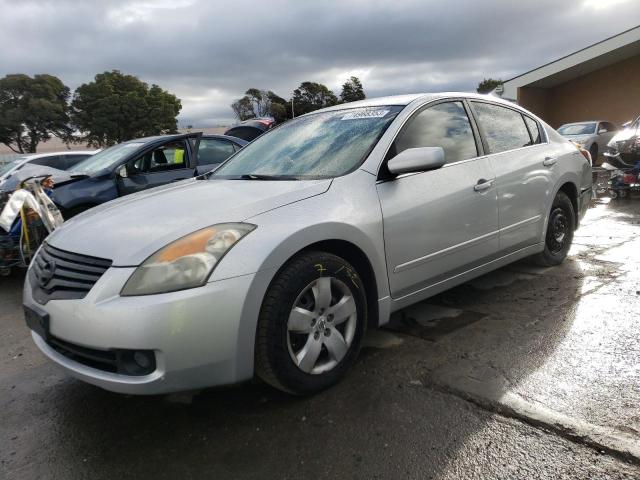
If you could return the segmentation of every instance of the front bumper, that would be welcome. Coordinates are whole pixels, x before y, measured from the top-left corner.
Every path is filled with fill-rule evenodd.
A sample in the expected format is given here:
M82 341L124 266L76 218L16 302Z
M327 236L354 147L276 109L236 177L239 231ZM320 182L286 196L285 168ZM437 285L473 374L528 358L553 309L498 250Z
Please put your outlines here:
M202 287L164 294L132 297L120 297L119 292L134 268L109 268L84 299L75 300L51 300L42 306L33 299L29 276L25 283L23 303L28 307L43 310L49 315L49 333L56 338L80 347L109 351L114 349L151 350L155 353L156 369L145 376L134 376L106 371L80 363L58 352L36 333L32 332L35 343L45 355L75 377L108 390L132 394L155 394L234 383L251 378L253 374L253 349L257 319L261 302L273 272L265 271L208 283Z

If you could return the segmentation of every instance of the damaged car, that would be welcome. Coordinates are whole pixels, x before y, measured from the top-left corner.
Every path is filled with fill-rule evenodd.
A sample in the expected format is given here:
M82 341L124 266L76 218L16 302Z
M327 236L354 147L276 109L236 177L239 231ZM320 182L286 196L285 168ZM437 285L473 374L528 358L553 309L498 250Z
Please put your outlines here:
M209 175L129 196L101 205L70 220L51 234L32 263L24 285L24 311L35 343L47 357L77 378L112 391L134 394L153 394L223 385L249 380L256 375L279 390L301 395L314 393L336 384L356 361L366 329L386 324L391 313L526 256L545 266L559 265L566 258L575 232L592 196L590 159L534 114L506 101L477 94L421 94L379 98L338 105L297 117L261 135Z
M203 136L200 132L180 135L166 135L132 140L110 147L75 165L67 171L54 176L56 184L53 194L54 201L66 219L95 206L122 196L200 175L215 168L248 143L242 139L221 135L211 135Z

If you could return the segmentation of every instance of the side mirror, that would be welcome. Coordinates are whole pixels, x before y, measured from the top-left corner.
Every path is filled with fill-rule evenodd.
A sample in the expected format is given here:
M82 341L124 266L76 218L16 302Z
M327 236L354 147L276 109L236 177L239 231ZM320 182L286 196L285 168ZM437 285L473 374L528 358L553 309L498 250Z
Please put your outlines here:
M420 148L411 148L403 151L388 161L387 168L393 174L397 175L407 173L419 172L437 169L441 167L445 164L445 157L443 147L422 147Z
M116 169L116 175L119 177L124 178L128 178L129 174L128 176L127 166L126 165L122 165Z
M596 132L599 134L603 134L608 132L609 131L605 128L601 128Z

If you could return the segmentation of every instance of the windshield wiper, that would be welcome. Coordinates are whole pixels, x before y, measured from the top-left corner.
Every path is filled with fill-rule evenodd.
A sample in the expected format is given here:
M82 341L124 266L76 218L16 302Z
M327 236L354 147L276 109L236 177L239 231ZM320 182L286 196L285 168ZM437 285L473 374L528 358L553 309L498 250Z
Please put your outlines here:
M239 179L246 180L296 180L296 178L290 176L278 175L253 174L252 174L244 174L239 176Z
M83 178L87 178L90 176L86 174L73 174L69 176L71 177L69 178L79 179Z

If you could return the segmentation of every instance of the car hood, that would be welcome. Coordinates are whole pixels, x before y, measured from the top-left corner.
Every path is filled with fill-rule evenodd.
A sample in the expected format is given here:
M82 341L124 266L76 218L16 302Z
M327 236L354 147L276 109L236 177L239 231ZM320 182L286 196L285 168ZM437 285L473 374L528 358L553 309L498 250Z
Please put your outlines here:
M113 260L113 266L137 266L152 254L169 243L192 232L215 224L229 222L240 222L264 212L326 192L332 180L288 181L237 180L199 180L191 179L121 198L94 208L68 221L48 237L47 242L60 249L76 253Z
M594 138L594 135L588 134L590 135L586 135L582 134L583 135L561 135L565 138L572 141L577 142L587 142L593 138Z
M0 190L7 191L14 191L22 181L35 176L50 175L56 183L69 180L69 175L67 172L49 167L45 166L25 164L18 169L0 178Z
M610 140L609 144L614 145L618 142L625 141L630 139L637 135L637 128L627 128L620 131Z

